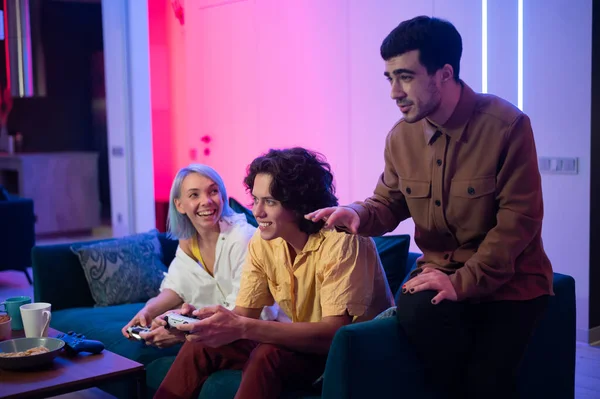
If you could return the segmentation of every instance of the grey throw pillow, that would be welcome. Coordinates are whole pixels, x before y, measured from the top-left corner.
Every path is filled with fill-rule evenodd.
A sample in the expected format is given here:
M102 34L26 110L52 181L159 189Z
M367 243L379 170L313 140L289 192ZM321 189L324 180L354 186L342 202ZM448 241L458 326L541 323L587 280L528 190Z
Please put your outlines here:
M90 288L91 294L97 306L108 306L127 303L143 302L158 294L159 288L167 268L161 261L161 247L157 229L149 232L111 240L102 241L90 244L82 243L72 245L71 250L78 256Z

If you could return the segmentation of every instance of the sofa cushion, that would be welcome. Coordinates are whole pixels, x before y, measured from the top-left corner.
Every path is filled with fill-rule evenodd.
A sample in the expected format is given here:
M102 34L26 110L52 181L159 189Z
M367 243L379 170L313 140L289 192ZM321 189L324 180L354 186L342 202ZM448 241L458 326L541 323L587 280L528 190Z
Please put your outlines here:
M233 399L235 396L241 382L242 370L221 370L211 375L204 384L198 397L198 399ZM282 394L282 399L317 399L321 398L320 393L320 386L313 389L308 389L304 391L289 391Z
M374 239L391 291L394 296L412 265L407 265L407 260L410 242L410 235L386 235L388 236L374 237Z
M323 396L330 398L392 398L396 397L409 398L438 398L427 383L427 371L419 360L418 356L395 317L348 325L339 329L334 338L329 354L323 387Z
M171 356L164 356L156 359L146 365L146 379L148 391L148 397L153 397L165 377L176 357L176 354Z
M175 356L182 345L177 345L173 347L161 349L146 345L141 342L127 339L122 335L121 330L144 305L144 303L136 303L107 307L85 308L74 308L52 312L51 326L55 329L64 332L72 331L83 334L86 338L101 341L107 350L146 365L163 356Z
M2 185L0 185L0 201L4 201L9 199L9 194L7 189Z
M251 210L244 206L239 202L233 198L229 197L229 203L230 207L234 210L234 212L242 214L246 216L246 218L247 222L255 227L258 227L258 224Z
M210 399L214 398L225 399L232 399L235 397L241 381L241 370L222 370L211 375L203 386L198 399Z
M109 240L91 244L79 243L71 246L72 251L78 256L86 277L92 297L98 306L107 306L145 301L157 295L167 267L162 263L161 245L157 235L157 229L147 233L138 234L115 240Z
M168 267L174 259L177 248L178 248L179 242L178 240L170 238L167 234L162 233L158 235L161 246L162 254L162 263Z
M211 375L207 380L203 386L198 397L200 399L234 399L240 384L242 374L241 370L221 370ZM146 366L146 378L149 396L153 396L157 390L170 368L175 359L175 356L166 356L155 360ZM320 399L320 387L311 390L288 392L284 393L283 399Z

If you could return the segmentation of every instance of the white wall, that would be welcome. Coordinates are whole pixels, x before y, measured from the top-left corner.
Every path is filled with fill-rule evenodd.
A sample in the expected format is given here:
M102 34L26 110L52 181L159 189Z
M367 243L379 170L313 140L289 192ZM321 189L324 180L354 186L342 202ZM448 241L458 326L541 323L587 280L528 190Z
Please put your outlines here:
M517 49L518 41L518 0L505 0L501 2L492 0L487 2L488 12L488 24L487 35L488 51L487 74L488 92L499 96L507 100L516 105L518 104L518 53Z
M475 90L482 89L482 0L381 0L368 2L360 0L249 0L245 1L187 0L186 5L186 129L180 131L175 139L177 168L190 162L189 150L210 147L212 155L204 157L199 150L197 160L215 166L223 176L232 195L245 200L241 179L250 160L270 147L302 145L324 152L334 168L341 203L364 198L371 194L382 168L384 138L400 115L389 97L389 87L382 75L383 63L379 56L379 46L386 34L402 20L421 14L433 15L447 19L456 25L463 37L461 76ZM574 276L577 282L578 338L585 341L588 328L589 278L589 171L592 0L537 0L524 2L524 110L532 118L539 156L572 156L580 158L580 174L571 176L542 176L546 213L543 234L545 245L556 271ZM494 1L488 0L488 91L517 104L517 64L518 0ZM412 234L414 226L408 220L395 231ZM208 146L201 145L198 140L207 133L214 139Z
M258 129L256 36L256 28L253 2L244 1L218 7L199 8L203 2L186 2L186 54L187 86L184 112L188 129L178 132L183 135L176 140L178 158L174 159L179 169L191 162L208 163L219 172L225 181L229 195L241 201L249 202L244 193L242 185L243 174L246 166L251 160L253 144L257 142ZM206 135L212 137L209 144L203 145L201 138ZM192 150L198 151L195 159L189 155ZM203 154L204 148L212 152L208 155Z
M248 204L249 200L242 183L247 165L257 156L271 148L279 148L299 145L324 153L334 169L339 198L345 202L350 200L350 166L348 132L349 128L348 42L346 26L348 8L344 0L307 0L294 2L274 0L232 2L218 7L206 7L203 1L189 2L186 7L187 79L187 132L177 139L178 168L192 161L206 163L214 167L224 178L230 195ZM206 146L201 144L200 138L208 134L212 141ZM197 149L197 159L188 155L192 149ZM210 149L210 155L203 155L204 148Z
M574 276L576 283L578 340L586 341L589 327L589 283L590 173L591 107L592 0L544 0L546 1L524 1L524 85L523 89L524 111L531 116L539 156L555 156L580 157L580 173L576 175L543 175L545 214L543 233L544 245L556 271Z
M364 199L372 194L384 166L383 154L385 138L394 124L401 116L390 96L390 87L383 74L384 66L379 50L382 41L402 20L411 18L417 15L433 15L433 0L416 2L389 0L382 2L366 2L359 0L350 0L350 16L348 30L350 46L350 59L348 63L350 70L350 102L349 107L350 129L349 133L351 168L351 178L349 182L352 194L352 201ZM414 224L411 219L400 224L394 233L414 235ZM418 252L416 244L411 239L411 250Z
M152 148L149 65L149 56L148 13L146 0L103 0L102 5L107 111L111 204L113 236L122 236L155 228Z
M463 40L463 53L460 76L475 90L481 90L481 0L451 0L405 1L390 0L374 2L366 2L359 0L350 0L350 18L348 24L348 31L350 46L350 83L351 99L349 107L350 123L349 139L350 145L351 173L349 181L353 200L361 200L371 195L384 166L383 155L385 138L392 126L401 116L390 96L390 88L383 76L384 64L379 54L380 44L387 34L403 20L419 15L431 15L450 20L461 33ZM400 224L394 233L414 235L414 224L411 219ZM411 240L411 250L419 252L417 245Z
M186 66L187 130L180 130L174 144L176 148L175 170L192 161L210 164L222 174L231 196L247 201L247 197L242 183L246 167L253 158L271 148L301 145L323 153L331 164L336 178L337 193L341 203L363 199L371 194L383 166L383 145L386 134L400 115L389 97L389 87L383 76L383 63L379 55L379 46L383 38L402 20L421 14L438 16L452 20L464 35L464 54L460 74L478 91L481 87L481 0L430 0L417 2L390 0L367 2L356 0L265 0L220 2L218 7L206 0L186 2ZM412 234L415 225L409 220L399 226L394 232ZM206 135L212 136L210 145L201 145L200 138ZM203 148L210 149L210 155L203 155ZM413 240L411 250L418 250Z

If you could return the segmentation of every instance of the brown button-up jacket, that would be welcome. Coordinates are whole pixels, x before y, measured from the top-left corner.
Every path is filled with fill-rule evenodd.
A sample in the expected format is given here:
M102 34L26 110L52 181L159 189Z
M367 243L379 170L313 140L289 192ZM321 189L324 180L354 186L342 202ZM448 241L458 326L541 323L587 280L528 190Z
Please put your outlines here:
M387 136L385 148L385 168L371 198L349 205L360 215L359 235L380 235L392 230L403 220L412 217L415 224L415 241L423 253L415 274L426 264L447 272L460 300L486 301L491 300L526 300L552 293L552 266L543 248L541 236L543 212L542 189L534 140L529 118L513 105L495 96L479 94L463 83L461 98L449 121L439 128L424 119L414 124L399 121Z

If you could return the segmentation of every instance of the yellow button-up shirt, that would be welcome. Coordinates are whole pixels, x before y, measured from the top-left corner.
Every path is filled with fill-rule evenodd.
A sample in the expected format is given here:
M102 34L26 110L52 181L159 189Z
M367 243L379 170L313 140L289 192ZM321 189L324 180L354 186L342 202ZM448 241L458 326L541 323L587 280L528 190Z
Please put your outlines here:
M281 238L267 241L262 239L258 230L249 242L249 253L242 273L240 290L237 297L236 306L248 308L260 308L277 302L280 307L293 322L319 322L323 317L343 315L347 310L355 321L369 320L395 303L390 291L373 239L332 231L323 230L310 236L302 251L298 253L292 263L287 243Z

